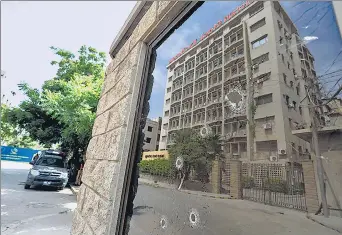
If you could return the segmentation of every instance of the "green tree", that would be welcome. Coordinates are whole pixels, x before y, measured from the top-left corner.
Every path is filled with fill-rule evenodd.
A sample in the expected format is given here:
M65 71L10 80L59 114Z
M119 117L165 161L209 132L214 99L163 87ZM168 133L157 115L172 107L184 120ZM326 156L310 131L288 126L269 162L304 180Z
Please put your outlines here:
M75 154L86 149L90 137L104 76L105 57L105 53L99 52L91 47L82 46L78 52L77 57L69 51L53 47L50 47L59 58L59 60L52 61L51 64L58 66L56 76L52 79L45 81L41 90L31 88L28 83L19 84L20 89L28 98L19 104L19 107L12 109L10 113L10 121L17 124L26 131L30 136L46 147L50 147L53 144L59 143L64 150L71 151Z
M1 104L1 145L6 145L10 146L27 148L35 146L37 143L31 139L29 135L23 130L19 127L11 122L9 120L10 107L6 104Z
M61 131L62 142L67 143L70 145L79 145L79 149L84 150L89 142L96 114L96 108L100 96L103 80L101 79L96 79L92 76L85 76L77 75L69 81L61 80L55 80L54 83L61 87L62 92L46 90L43 97L42 102L43 109L47 111L47 113L57 120L63 125L62 132ZM77 137L77 143L73 142L76 135Z
M222 152L221 148L222 144L218 135L210 134L204 137L200 136L195 130L191 129L183 129L176 132L174 136L174 142L169 149L169 152L171 160L176 170L176 164L177 158L181 158L183 162L182 168L178 170L181 180L178 190L182 187L183 182L188 179L191 169L194 169L198 177L202 181L208 181L209 173L211 170L212 161L216 158L220 159L222 156Z

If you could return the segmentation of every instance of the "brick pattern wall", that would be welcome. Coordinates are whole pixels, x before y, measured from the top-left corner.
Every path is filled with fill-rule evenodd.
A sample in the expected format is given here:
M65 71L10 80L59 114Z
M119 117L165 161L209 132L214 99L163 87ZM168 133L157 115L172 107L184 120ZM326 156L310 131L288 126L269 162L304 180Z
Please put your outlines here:
M211 179L212 187L212 193L217 193L218 195L221 191L221 174L220 161L216 160L214 160L212 164L212 175Z
M309 160L311 161L306 161L302 162L304 177L305 191L305 195L307 210L308 213L314 213L318 210L319 206L319 203L317 189L316 183L314 166L313 161Z
M80 189L77 199L77 207L74 213L71 235L90 235L115 234L117 228L120 209L120 202L122 198L122 190L125 183L124 180L126 170L129 159L128 155L133 129L134 118L137 106L139 90L145 57L147 37L152 38L160 33L160 27L155 27L163 21L166 26L170 20L178 14L177 8L183 7L185 3L181 2L164 1L160 2L155 1L150 7L138 24L129 38L125 42L108 66L106 70L104 84L102 88L102 93L98 104L96 118L93 128L92 137L87 148L86 159L82 181L83 183Z
M241 161L237 160L231 160L229 161L230 167L230 194L232 198L237 199L241 199L242 197L242 186L241 182L242 174L242 165Z

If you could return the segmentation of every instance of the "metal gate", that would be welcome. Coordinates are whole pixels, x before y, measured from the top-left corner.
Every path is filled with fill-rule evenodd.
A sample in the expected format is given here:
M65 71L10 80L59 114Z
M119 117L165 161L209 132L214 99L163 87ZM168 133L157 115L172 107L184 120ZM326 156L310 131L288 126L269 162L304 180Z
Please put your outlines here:
M302 165L298 163L287 163L286 165L261 163L242 163L242 181L243 199L259 202L271 205L296 209L306 211L304 180Z

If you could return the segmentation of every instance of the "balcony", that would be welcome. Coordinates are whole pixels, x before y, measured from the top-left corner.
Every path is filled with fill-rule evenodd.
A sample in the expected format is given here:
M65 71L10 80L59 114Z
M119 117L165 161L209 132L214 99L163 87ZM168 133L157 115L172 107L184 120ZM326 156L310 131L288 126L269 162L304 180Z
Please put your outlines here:
M206 122L205 121L204 119L200 120L197 120L193 122L193 126L202 125Z
M222 121L223 118L222 115L220 116L207 117L207 122L211 122Z
M223 100L223 98L221 97L217 98L215 98L209 99L208 97L208 105L219 103L221 103Z
M244 50L242 50L235 52L231 52L225 55L225 65L226 65L231 62L238 59L242 58L244 55Z
M229 119L237 117L246 116L246 110L242 110L238 112L226 112L225 115L225 119Z
M205 101L204 103L194 105L194 110L193 108L194 111L198 109L203 108L207 105Z

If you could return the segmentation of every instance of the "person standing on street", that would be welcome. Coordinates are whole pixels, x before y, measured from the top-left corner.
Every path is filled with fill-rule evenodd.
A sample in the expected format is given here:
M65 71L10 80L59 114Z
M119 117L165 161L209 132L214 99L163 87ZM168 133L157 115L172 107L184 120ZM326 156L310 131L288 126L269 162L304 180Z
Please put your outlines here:
M78 171L75 184L76 186L80 186L81 184L81 180L83 172L84 163L83 158L80 163L80 167Z

